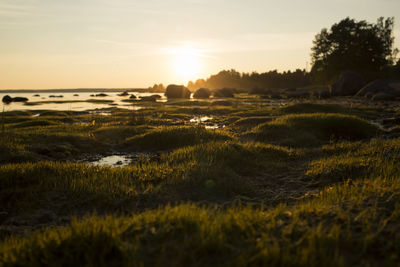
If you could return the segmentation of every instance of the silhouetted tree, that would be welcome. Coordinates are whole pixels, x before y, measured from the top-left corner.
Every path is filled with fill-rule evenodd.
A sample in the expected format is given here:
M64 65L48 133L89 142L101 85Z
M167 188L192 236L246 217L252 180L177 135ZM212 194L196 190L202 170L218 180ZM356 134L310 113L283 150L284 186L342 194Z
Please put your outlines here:
M240 73L233 69L231 70L224 70L215 75L211 75L207 80L200 79L195 82L189 82L187 87L192 90L196 90L200 88L218 89L223 88L235 88L240 90L249 91L256 87L261 91L268 89L274 89L292 87L300 87L309 85L309 74L304 70L298 69L294 72L289 71L280 73L276 70L263 73L251 72L253 73Z
M356 21L353 19L347 18L333 25L330 30L326 29L322 29L314 38L312 50L312 67L311 74L319 80L324 81L328 81L338 76L341 71L348 70L354 70L359 71L367 75L376 74L387 66L393 65L396 50L392 50L394 39L393 34L394 18L388 18L385 20L382 16L375 25L364 21Z

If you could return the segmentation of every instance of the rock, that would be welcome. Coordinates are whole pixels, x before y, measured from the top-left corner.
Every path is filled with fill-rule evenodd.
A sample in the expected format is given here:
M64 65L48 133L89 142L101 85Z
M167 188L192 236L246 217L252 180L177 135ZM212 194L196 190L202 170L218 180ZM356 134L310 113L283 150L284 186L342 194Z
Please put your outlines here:
M27 102L28 100L28 98L24 97L14 97L12 100L12 102Z
M72 96L79 96L79 94L75 94Z
M157 96L156 98L153 94L152 96L144 96L140 97L140 101L143 101L156 102L157 98Z
M127 96L130 94L126 91L125 91L122 93L118 94L118 96Z
M395 100L395 97L393 95L385 93L377 93L379 94L375 94L372 98L373 101L391 101Z
M162 96L157 94L154 94L150 96L157 99L161 99L162 97Z
M102 93L94 95L97 97L103 97L108 96L108 94Z
M2 99L2 102L7 103L11 103L13 98L12 99L9 95L5 95Z
M136 99L137 97L133 94L128 98L132 99Z
M61 98L64 96L62 95L49 95L50 98Z
M356 94L365 84L365 80L364 79L359 73L351 71L344 71L346 72L342 72L338 81L331 85L330 89L331 95L340 96L348 96Z
M95 95L93 94L91 94L90 97L95 97Z
M193 95L194 98L209 98L211 95L211 90L210 90L207 88L201 88L197 90L196 90L194 94Z
M233 98L236 91L236 89L232 88L223 88L219 89L215 89L213 93L213 96L216 97L222 97Z
M218 100L220 101L215 101L211 102L211 105L214 106L232 106L233 104L233 102L232 101L222 100Z
M40 95L38 94L36 94L32 96L36 97L40 97Z
M4 96L2 100L4 103L19 102L27 102L29 99L25 97L15 97L13 98L8 95L7 95L5 96Z
M369 98L371 98L377 94L382 94L380 93L387 94L391 95L395 97L396 97L400 96L400 91L395 88L391 87L386 81L380 80L376 80L368 84L358 91L356 95L359 96L363 96Z
M168 85L165 92L165 96L168 98L190 98L191 93L189 90L189 89L182 85L175 85L171 84L173 85Z

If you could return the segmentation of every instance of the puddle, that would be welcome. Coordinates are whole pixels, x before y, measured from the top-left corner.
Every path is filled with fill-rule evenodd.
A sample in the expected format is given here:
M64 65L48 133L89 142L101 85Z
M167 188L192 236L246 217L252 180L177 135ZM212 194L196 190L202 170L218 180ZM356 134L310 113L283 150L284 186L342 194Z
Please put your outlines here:
M213 125L207 125L206 124L205 129L216 129L223 128L226 126L224 125L219 125L215 124Z
M213 117L209 116L195 116L194 118L190 119L190 122L193 123L202 123L213 119Z
M129 165L132 161L132 160L129 156L125 155L110 155L112 156L107 156L99 159L99 160L91 162L89 163L98 166L115 166L113 167L120 166L124 166Z
M40 115L40 113L36 114L35 114L30 117L39 117Z
M139 153L129 154L117 154L100 157L95 157L87 159L83 161L96 166L104 166L121 167L126 166L138 161L143 158L145 158L154 157L155 155L150 153L146 153L138 152Z

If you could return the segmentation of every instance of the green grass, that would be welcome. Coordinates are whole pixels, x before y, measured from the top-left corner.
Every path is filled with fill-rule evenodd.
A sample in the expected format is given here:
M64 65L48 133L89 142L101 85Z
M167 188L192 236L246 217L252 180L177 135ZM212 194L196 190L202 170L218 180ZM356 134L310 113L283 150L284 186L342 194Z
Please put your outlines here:
M372 180L362 180L355 184L345 183L323 190L316 199L302 201L293 206L280 205L269 210L241 206L224 209L187 204L171 207L167 206L155 210L118 218L111 216L104 218L94 216L81 221L73 221L69 226L32 235L26 239L14 238L5 241L1 246L0 260L7 264L30 265L115 265L128 266L133 265L162 266L166 265L183 266L193 265L198 266L240 266L257 265L280 266L284 265L309 266L343 266L366 265L395 266L399 260L399 234L396 227L400 222L399 190L400 186L399 177L387 177L383 175ZM390 165L380 165L387 169Z
M367 139L378 135L380 131L376 126L363 119L353 116L340 114L320 113L315 113L311 114L294 114L282 116L272 121L257 126L248 132L247 136L255 139L259 141L278 143L278 144L298 147L317 146L331 141L340 140L353 140Z
M202 127L162 127L152 130L140 135L137 135L131 138L128 138L124 144L124 147L131 149L160 150L165 150L188 146L206 142L222 140L230 140L233 138L228 135L224 133L216 131L211 131L207 130Z
M142 103L147 107L138 111L114 108L104 109L110 116L68 111L37 111L5 112L1 118L4 128L0 134L0 241L0 266L94 266L375 266L397 266L400 259L399 231L400 219L400 141L393 132L380 130L369 120L395 116L396 110L388 107L349 105L329 100L329 104L303 103L282 107L264 105L266 100L240 95L232 107L216 107L190 101L177 101L169 103ZM90 155L143 152L148 156L137 157L131 165L118 168L68 162ZM204 115L213 116L212 123L228 126L217 130L209 130L188 122L192 117ZM39 112L40 117L30 117ZM270 122L261 121L272 117Z

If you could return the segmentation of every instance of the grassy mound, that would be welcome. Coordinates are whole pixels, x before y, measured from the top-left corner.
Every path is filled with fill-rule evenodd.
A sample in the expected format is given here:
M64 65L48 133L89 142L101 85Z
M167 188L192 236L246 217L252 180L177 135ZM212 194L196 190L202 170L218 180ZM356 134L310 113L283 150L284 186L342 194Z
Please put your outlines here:
M145 133L149 128L148 126L111 126L107 127L102 127L97 129L93 131L93 134L96 139L102 142L111 143L120 143L124 142L126 138L132 137L132 136Z
M181 148L163 156L161 160L169 163L167 164L181 174L174 179L170 181L171 186L170 190L176 192L176 195L182 195L182 192L186 192L191 200L213 200L211 201L226 200L238 196L244 196L255 197L254 187L251 184L252 176L261 171L266 171L273 173L280 171L286 168L288 163L295 158L294 153L287 149L276 146L261 144L244 144L233 142L210 142L203 144Z
M247 135L254 138L259 141L268 142L272 142L284 145L302 147L319 145L334 140L357 140L369 138L375 136L379 133L379 129L365 120L359 118L354 116L339 114L330 114L317 113L313 114L303 114L282 116L271 122L265 123L258 126L251 130Z
M31 119L31 120L13 124L12 127L13 128L17 128L34 127L51 126L59 124L60 123L55 121L43 119Z
M391 140L373 140L369 142L361 143L344 143L326 146L324 150L327 155L320 159L311 162L305 174L317 183L328 184L334 182L338 182L350 179L354 180L371 176L375 177L383 174L389 177L395 177L400 172L400 168L397 163L400 159L400 139L395 139Z
M146 133L129 138L127 140L124 144L124 147L143 149L152 150L165 150L188 146L206 142L222 140L231 140L232 138L226 134L221 132L207 130L202 127L161 127Z
M400 179L378 179L365 183L355 185L343 184L322 192L320 197L291 206L281 205L270 210L238 207L225 209L221 211L216 208L187 204L174 207L166 207L126 217L112 217L102 218L94 216L81 221L73 221L69 226L38 233L25 238L12 238L0 244L0 261L7 265L25 266L54 265L60 266L87 265L116 266L241 266L341 266L368 265L395 266L400 259L398 240L400 237L396 227L400 222L399 194L400 186Z

